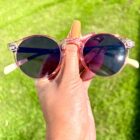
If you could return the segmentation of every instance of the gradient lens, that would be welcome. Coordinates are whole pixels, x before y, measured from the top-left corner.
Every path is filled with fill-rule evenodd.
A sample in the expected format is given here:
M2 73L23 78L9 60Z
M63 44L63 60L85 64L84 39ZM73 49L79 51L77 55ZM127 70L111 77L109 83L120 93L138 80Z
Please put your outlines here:
M93 36L89 39L88 40L85 44L83 51L84 60L87 66L92 72L98 74L96 75L105 76L110 76L116 73L121 69L124 64L127 53L127 50L126 50L124 45L119 39L112 35L108 34L99 34L94 36Z
M22 41L18 48L17 53L17 61L25 59L29 59L27 60L29 61L19 67L24 73L33 78L40 78L46 76L44 75L48 75L48 76L53 73L59 64L60 62L61 53L58 44L53 40L45 36L37 35L26 38L24 41Z

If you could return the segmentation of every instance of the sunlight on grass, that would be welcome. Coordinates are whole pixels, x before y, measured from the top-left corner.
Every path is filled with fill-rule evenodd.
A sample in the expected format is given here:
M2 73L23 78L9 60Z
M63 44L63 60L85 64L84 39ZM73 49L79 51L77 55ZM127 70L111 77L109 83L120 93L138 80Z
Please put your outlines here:
M0 102L0 140L44 140L45 136L45 125L36 94L36 91L34 85L34 81L26 76L18 70L4 77L2 73L4 66L13 62L14 62L13 56L7 48L7 43L20 39L25 36L36 34L46 34L54 38L59 41L65 38L67 34L71 24L74 19L79 19L82 23L82 28L83 34L91 32L101 32L116 33L130 38L136 42L135 48L131 50L130 57L137 58L139 46L138 43L138 19L140 15L140 0L131 1L133 0L110 0L106 1L102 0L93 1L87 0L86 2L82 0L76 1L77 0L66 1L62 0L36 1L31 0L29 1L23 0L19 1L17 0L13 1L7 0L5 1L0 1L0 50L1 54L0 59ZM109 78L95 77L89 89L89 95L96 122L97 132L97 140L130 140L135 139L132 134L132 125L135 114L135 100L137 91L135 87L138 81L138 77L136 75L138 71L127 65L126 68L119 74L113 77Z

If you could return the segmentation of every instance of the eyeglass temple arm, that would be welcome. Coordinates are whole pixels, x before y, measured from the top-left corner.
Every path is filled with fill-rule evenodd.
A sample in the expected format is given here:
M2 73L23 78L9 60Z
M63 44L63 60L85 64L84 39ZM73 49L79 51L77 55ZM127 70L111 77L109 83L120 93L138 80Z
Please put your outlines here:
M114 36L118 37L125 45L126 48L129 49L134 47L135 46L135 42L127 38L126 39L122 38L117 34L114 34ZM136 68L139 68L139 62L137 60L129 58L128 56L126 59L126 64L128 64ZM93 34L89 34L83 37L80 38L84 41L86 40L93 35L95 35L95 33Z
M53 53L53 51L48 49L35 48L31 50L32 49L27 50L29 49L25 47L23 47L20 52L23 53L25 52L28 53L26 52L31 53L41 50L42 51L29 57L18 61L19 62L14 63L9 65L4 68L4 74L8 74L15 70L17 68L29 61L39 56L49 53ZM56 51L57 53L57 50Z
M128 64L136 68L139 68L139 62L137 60L129 58L128 56L126 59L126 64Z
M15 63L9 65L4 68L4 74L8 74L15 70L17 68L29 61L39 56L44 55L42 54L36 54L34 55L33 55L27 58L20 60Z
M6 75L10 73L15 70L15 69L19 67L25 63L28 62L28 59L25 59L21 60L16 63L11 64L5 67L4 70L4 74L6 74Z
M17 68L29 61L35 57L40 56L39 54L34 54L36 55L31 56L30 60L29 58L25 59L23 59L19 61L16 63L11 64L5 67L4 70L4 74L8 74L15 70ZM126 60L126 64L128 64L136 68L139 68L139 62L138 61L127 57Z

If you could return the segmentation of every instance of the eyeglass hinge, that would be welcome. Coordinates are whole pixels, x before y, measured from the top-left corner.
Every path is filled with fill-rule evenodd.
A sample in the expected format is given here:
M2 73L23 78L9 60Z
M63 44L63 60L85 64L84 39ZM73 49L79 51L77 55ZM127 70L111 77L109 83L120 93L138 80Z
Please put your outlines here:
M17 48L17 44L13 43L9 43L8 46L8 47L10 50L11 51L14 53L16 52L18 47Z
M128 38L124 39L121 38L121 41L125 44L126 48L128 48L129 49L134 47L135 46L135 42L129 39Z

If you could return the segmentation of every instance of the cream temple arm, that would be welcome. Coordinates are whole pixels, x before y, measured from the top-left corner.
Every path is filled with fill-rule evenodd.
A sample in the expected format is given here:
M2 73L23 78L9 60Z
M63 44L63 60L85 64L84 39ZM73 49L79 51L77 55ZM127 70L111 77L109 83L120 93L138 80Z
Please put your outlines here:
M29 61L27 60L29 59L24 59L22 60L21 60L16 63L11 64L5 67L4 70L4 74L6 75L10 73L19 67ZM136 68L139 68L139 62L136 60L130 58L126 58L126 64L128 64Z
M4 70L4 74L6 75L10 73L19 67L29 61L27 60L29 59L24 59L22 60L21 60L16 63L11 64L5 67Z
M126 64L128 64L136 68L139 68L139 62L137 60L129 58L128 56L126 59Z

